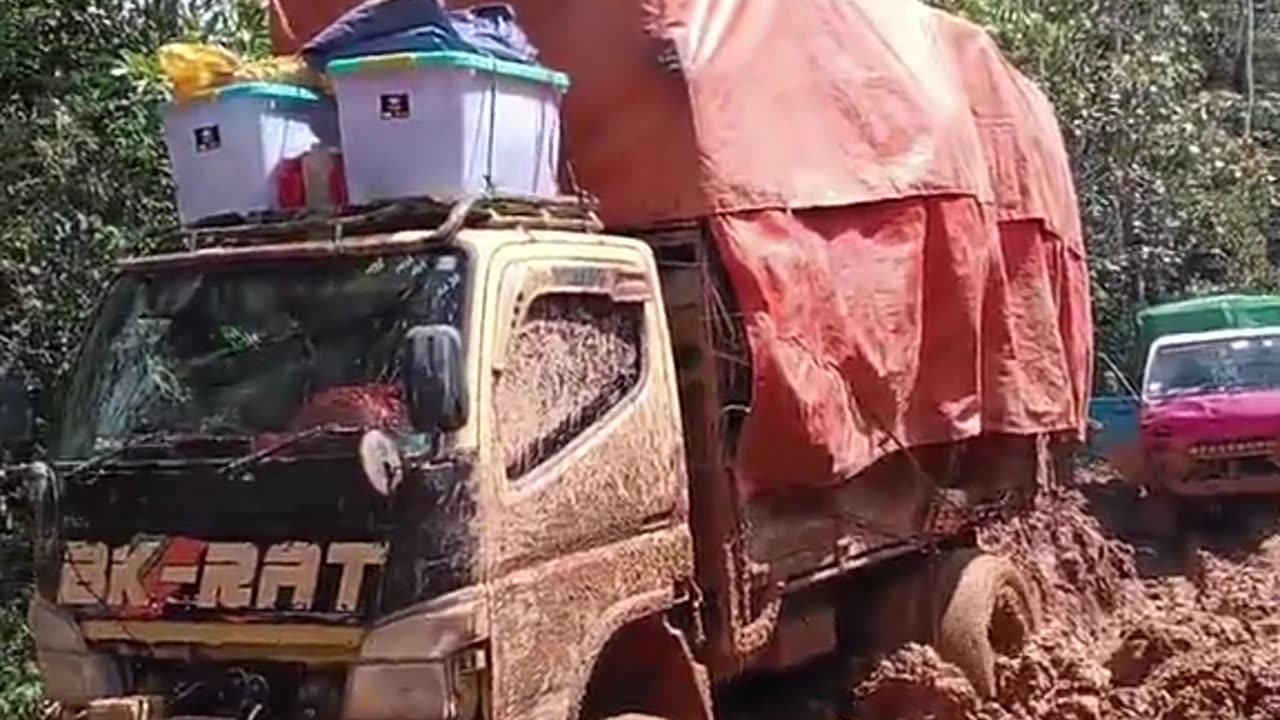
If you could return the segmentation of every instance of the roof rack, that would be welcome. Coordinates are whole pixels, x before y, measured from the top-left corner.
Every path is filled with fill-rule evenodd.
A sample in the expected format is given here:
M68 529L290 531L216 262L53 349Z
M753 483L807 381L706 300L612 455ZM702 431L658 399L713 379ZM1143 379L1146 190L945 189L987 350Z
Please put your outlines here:
M211 247L246 246L303 240L327 240L337 243L352 236L415 230L428 230L442 240L447 240L464 228L504 229L516 227L598 233L604 227L596 212L598 204L589 197L563 196L551 199L509 195L478 195L450 203L428 198L407 198L381 204L351 208L339 215L317 214L313 211L267 213L248 219L242 217L222 218L183 228L176 232L174 239L188 251Z

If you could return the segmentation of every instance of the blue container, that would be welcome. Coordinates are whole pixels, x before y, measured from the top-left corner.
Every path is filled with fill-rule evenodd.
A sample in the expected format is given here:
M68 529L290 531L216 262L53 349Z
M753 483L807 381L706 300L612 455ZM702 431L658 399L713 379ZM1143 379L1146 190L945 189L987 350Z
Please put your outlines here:
M1095 398L1090 402L1089 411L1090 420L1096 425L1090 434L1090 448L1097 453L1108 457L1136 449L1140 443L1140 405L1135 398L1128 396L1104 396Z

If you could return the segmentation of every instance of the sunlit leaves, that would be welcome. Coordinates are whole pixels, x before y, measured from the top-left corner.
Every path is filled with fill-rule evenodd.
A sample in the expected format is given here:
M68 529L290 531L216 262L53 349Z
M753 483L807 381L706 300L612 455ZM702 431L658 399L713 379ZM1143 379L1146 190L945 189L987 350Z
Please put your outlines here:
M23 369L40 389L54 389L72 357L80 329L117 258L166 232L175 223L166 154L161 137L159 110L165 96L153 51L172 40L215 40L251 58L269 53L263 4L257 0L0 0L0 370ZM41 404L41 421L48 419L53 403L46 393Z

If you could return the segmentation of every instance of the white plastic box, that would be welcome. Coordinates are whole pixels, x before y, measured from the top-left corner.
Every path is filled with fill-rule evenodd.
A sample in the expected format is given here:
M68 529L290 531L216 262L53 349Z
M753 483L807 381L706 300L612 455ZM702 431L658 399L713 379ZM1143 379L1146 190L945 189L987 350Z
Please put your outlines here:
M338 147L339 137L335 102L305 88L271 83L253 82L225 86L206 98L173 104L165 112L166 141L172 163L178 213L184 226L223 215L251 216L280 208L277 173L282 161L298 157L316 145Z
M327 65L337 98L348 194L353 206L416 196L445 201L487 192L548 197L556 195L560 139L560 101L570 82L566 75L542 68L461 52L419 52L341 59Z

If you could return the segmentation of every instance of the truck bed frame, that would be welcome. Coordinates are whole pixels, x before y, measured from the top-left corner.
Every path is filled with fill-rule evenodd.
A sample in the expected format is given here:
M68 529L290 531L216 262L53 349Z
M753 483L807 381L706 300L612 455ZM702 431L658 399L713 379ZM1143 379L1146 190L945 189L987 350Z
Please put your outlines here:
M752 376L749 349L740 314L706 226L694 224L628 233L646 240L656 250L678 373L690 480L691 521L700 531L694 534L698 582L704 596L703 619L708 641L705 659L714 678L733 677L754 667L774 638L776 628L797 598L847 582L860 571L888 560L957 545L972 544L976 528L1026 509L1050 468L1050 443L1046 436L991 435L938 446L899 449L850 480L809 492L792 491L785 497L744 497L731 473L742 419L750 412Z

